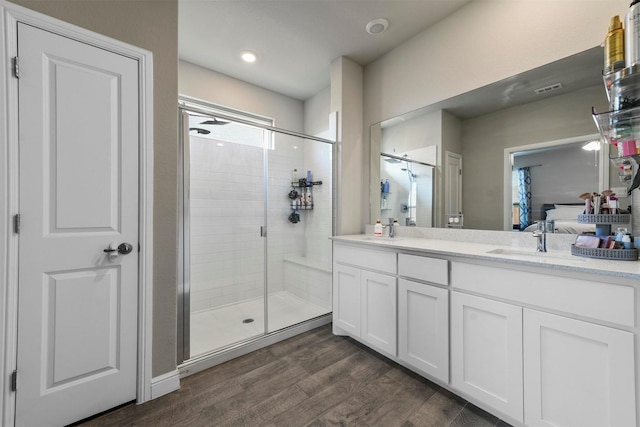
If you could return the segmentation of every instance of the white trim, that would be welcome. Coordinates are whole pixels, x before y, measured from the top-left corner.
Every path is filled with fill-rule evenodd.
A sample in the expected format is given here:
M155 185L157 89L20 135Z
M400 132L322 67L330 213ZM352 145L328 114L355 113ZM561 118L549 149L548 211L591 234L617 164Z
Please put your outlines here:
M174 370L174 371L166 373L157 377L151 378L151 399L155 399L162 396L177 390L180 388L180 376L178 370Z
M511 158L513 153L521 151L553 147L589 140L600 140L600 134L589 134L581 136L562 139L513 147L504 148L503 173L503 226L505 231L511 231L513 227L511 223L512 207L511 195L512 191L511 181L512 179L512 169ZM608 187L608 173L604 173L604 169L608 172L608 157L608 150L601 149L598 156L599 168L598 177L600 191Z
M7 74L11 67L11 61L17 51L17 23L21 22L137 60L139 64L140 134L140 249L139 258L138 358L137 402L141 403L152 399L152 340L153 242L153 60L151 52L107 37L8 2L0 0L0 29L2 61L0 97L5 102L0 105L0 130L6 142L0 149L0 169L5 169L0 174L0 271L0 312L4 313L4 317L0 317L0 363L3 378L0 390L0 425L14 425L15 394L10 392L7 386L8 378L16 366L17 334L17 259L18 237L12 232L10 219L18 211L18 163L17 80Z

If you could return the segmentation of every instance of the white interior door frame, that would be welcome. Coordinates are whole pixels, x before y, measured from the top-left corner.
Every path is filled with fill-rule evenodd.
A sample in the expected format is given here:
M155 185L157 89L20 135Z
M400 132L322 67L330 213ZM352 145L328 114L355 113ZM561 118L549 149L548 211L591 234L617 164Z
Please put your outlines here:
M151 351L152 347L153 217L153 60L151 52L95 33L13 4L0 0L0 49L2 66L0 72L0 133L4 141L0 146L0 310L0 362L2 372L2 386L0 390L0 425L14 425L15 393L11 392L8 386L10 376L17 366L17 330L18 236L14 231L12 220L19 210L18 153L18 82L9 72L12 68L12 62L17 53L17 26L20 22L138 60L139 90L140 155L139 172L139 218L140 242L138 283L139 293L138 322L138 356L137 401L141 403L151 399L152 369Z
M511 231L513 226L512 221L512 159L513 153L530 150L553 147L574 143L582 141L596 140L600 141L600 135L596 133L575 137L514 147L509 147L504 149L503 172L503 230L507 231ZM601 148L598 152L598 184L600 189L605 189L609 187L608 162L608 144L601 144Z

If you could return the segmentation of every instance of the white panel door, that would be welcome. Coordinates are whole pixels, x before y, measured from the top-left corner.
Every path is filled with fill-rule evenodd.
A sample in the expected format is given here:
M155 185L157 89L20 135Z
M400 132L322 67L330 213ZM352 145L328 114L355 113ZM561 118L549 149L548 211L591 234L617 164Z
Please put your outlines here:
M138 262L138 65L135 60L20 23L18 29L18 52L20 60L19 98L20 202L18 330L16 426L66 425L136 398ZM132 244L132 254L104 253L111 243L117 246L125 242Z
M355 337L359 337L361 328L361 290L360 279L361 271L356 268L335 263L333 265L333 317L334 333L339 334L345 332ZM343 332L335 329L335 327L340 328Z
M524 309L524 370L525 392L525 424L532 426L573 426L577 427L624 426L635 426L637 400L635 391L634 338L632 333L546 313Z
M445 383L449 383L449 301L447 289L419 283L399 278L398 291L398 344L399 358L403 361L425 373L437 378Z
M445 215L452 214L462 214L462 157L458 154L446 151L445 156L446 156L445 163L446 176L445 183Z
M373 348L384 352L393 357L397 356L397 324L396 317L397 303L397 292L396 277L367 271L361 271L362 294L361 311L361 339Z
M522 308L520 307L470 295L451 292L451 383L453 387L519 421L523 421L522 325Z

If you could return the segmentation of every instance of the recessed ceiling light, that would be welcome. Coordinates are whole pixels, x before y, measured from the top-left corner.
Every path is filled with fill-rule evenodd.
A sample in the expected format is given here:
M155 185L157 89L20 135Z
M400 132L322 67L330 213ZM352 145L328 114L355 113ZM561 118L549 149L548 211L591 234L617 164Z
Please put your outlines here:
M390 23L386 19L382 18L378 18L372 20L366 24L366 30L369 34L376 35L381 33L385 31Z
M257 60L256 54L250 51L244 51L241 53L241 57L243 60L244 61L248 63L253 63Z

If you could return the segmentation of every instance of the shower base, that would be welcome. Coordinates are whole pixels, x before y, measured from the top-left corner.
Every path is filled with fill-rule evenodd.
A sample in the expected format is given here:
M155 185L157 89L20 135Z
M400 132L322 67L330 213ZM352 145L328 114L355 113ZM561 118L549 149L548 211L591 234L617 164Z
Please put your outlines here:
M262 297L214 309L199 311L191 314L190 319L191 335L190 333L191 358L207 353L215 351L264 333L264 306ZM330 310L304 300L287 291L278 292L268 295L269 333L328 313Z

